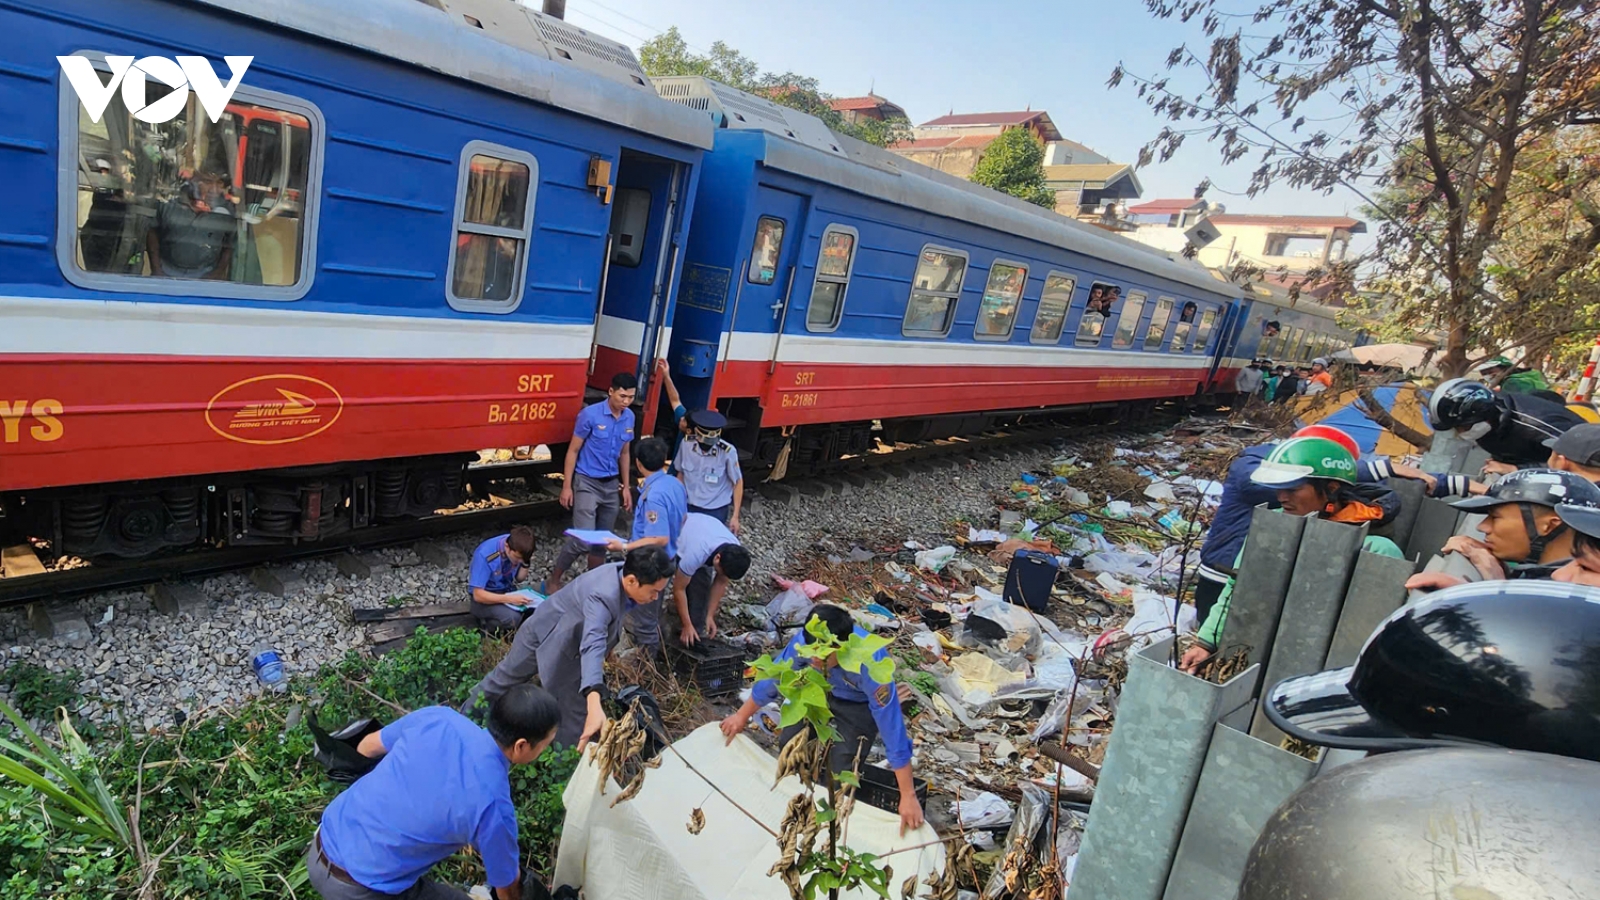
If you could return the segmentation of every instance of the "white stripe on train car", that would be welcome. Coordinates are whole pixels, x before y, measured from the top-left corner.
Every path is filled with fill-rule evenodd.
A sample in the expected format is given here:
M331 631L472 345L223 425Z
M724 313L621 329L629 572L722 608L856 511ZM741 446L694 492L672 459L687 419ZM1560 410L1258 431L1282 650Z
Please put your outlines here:
M1210 357L1202 355L1084 349L1069 345L1049 346L1009 343L970 343L941 341L843 338L830 335L785 335L780 350L779 363L845 363L863 365L958 365L1047 367L1070 366L1101 366L1173 369L1201 369L1210 367ZM735 332L728 344L727 359L735 361L762 361L771 359L775 335L768 333Z
M490 318L429 318L302 311L290 305L249 307L0 296L0 357L12 354L143 355L191 357L246 357L352 359L587 359L594 330L591 325L522 322Z
M601 346L629 353L638 354L644 343L644 327L642 322L635 320L602 314L596 334L596 342ZM662 354L669 345L672 331L670 326L663 329L659 346Z

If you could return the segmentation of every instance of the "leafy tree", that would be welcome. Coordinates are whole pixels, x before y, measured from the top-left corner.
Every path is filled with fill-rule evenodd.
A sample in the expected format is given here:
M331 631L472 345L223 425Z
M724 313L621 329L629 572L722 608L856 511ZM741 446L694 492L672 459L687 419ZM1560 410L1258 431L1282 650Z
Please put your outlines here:
M1004 131L986 147L981 158L970 176L970 180L1046 208L1054 209L1056 195L1046 186L1043 165L1044 149L1027 129L1013 128Z
M1168 71L1198 75L1205 86L1197 95L1182 94L1170 75L1139 77L1118 65L1108 84L1132 82L1141 98L1169 123L1140 153L1140 164L1169 159L1191 134L1217 143L1224 163L1252 160L1250 196L1278 183L1330 192L1340 185L1360 195L1380 222L1375 255L1341 265L1346 280L1361 262L1370 262L1376 283L1397 297L1400 320L1440 330L1445 342L1438 363L1445 374L1460 374L1479 351L1526 343L1549 345L1563 341L1562 328L1529 313L1524 301L1554 309L1557 295L1583 274L1600 242L1600 219L1578 199L1592 191L1600 172L1592 159L1571 161L1562 171L1541 162L1541 150L1559 148L1574 122L1600 108L1600 16L1583 0L1257 0L1254 11L1241 16L1221 0L1144 0L1155 18L1201 22L1209 47L1176 47L1167 58ZM1540 208L1531 187L1544 171L1544 192L1579 214L1570 231L1544 228L1517 214L1519 190L1528 197L1530 215Z
M693 54L675 26L639 47L639 60L646 73L652 76L690 75L707 77L741 90L763 96L775 103L802 111L818 118L833 131L882 147L911 138L909 124L903 118L890 121L866 120L850 124L829 103L833 96L820 90L817 79L791 72L778 73L764 72L758 63L721 41L713 42L707 55Z

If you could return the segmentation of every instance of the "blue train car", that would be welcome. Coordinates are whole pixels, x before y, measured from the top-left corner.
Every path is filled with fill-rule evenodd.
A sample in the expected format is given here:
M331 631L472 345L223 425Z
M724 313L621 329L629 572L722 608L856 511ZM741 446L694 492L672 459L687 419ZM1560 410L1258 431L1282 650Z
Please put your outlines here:
M1242 298L1231 316L1224 342L1219 349L1212 390L1217 393L1231 393L1237 372L1255 359L1265 358L1281 364L1308 364L1313 359L1330 356L1338 351L1362 343L1360 334L1340 325L1333 310L1308 302L1291 302L1286 292L1259 284Z
M565 442L589 382L652 359L672 313L677 267L712 126L704 116L659 98L625 47L505 0L342 0L8 0L0 8L0 183L0 330L0 504L29 511L29 533L54 537L57 552L133 555L210 540L308 540L386 517L422 513L459 502L466 456L479 448Z
M716 404L741 424L744 442L767 462L777 451L773 435L787 434L800 461L864 451L875 421L892 440L977 429L1007 417L1071 407L1100 407L1195 395L1210 381L1226 315L1240 292L1200 267L832 133L811 117L701 78L664 78L656 82L663 96L706 111L720 125L700 186L670 347L672 369L689 404Z

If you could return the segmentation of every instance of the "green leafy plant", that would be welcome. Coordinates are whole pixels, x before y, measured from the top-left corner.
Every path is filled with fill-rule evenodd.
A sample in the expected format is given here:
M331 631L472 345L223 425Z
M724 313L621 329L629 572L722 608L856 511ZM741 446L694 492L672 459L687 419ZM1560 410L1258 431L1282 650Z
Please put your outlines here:
M37 720L47 719L60 706L70 711L76 710L81 700L76 690L81 674L74 668L61 673L54 673L39 665L24 662L11 665L0 674L0 683L9 689L11 703L24 717Z
M111 844L119 850L133 847L133 837L121 803L112 795L88 746L73 726L64 708L57 711L57 723L66 755L62 755L34 730L11 704L0 700L0 713L8 718L25 743L0 738L0 786L0 799L8 808L41 817L52 829ZM24 790L29 802L24 805Z

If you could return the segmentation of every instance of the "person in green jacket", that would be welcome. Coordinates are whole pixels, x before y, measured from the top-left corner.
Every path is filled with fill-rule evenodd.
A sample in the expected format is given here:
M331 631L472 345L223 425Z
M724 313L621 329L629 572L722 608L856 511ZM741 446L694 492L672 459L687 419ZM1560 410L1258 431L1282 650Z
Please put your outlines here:
M1509 393L1529 393L1549 390L1549 386L1543 374L1537 370L1514 365L1509 359L1503 356L1498 356L1481 363L1476 370L1486 382L1492 385L1498 384L1499 388Z
M1353 524L1381 525L1393 519L1400 510L1399 496L1382 484L1357 484L1357 462L1348 449L1333 440L1317 437L1301 437L1283 441L1251 475L1252 482L1275 488L1284 514L1300 516L1315 515L1322 519ZM1191 673L1216 652L1225 628L1235 581L1230 579L1201 627L1195 644L1184 654L1179 667ZM1363 550L1385 556L1402 559L1401 549L1387 538L1370 534L1364 539ZM1242 548L1234 569L1243 558Z

